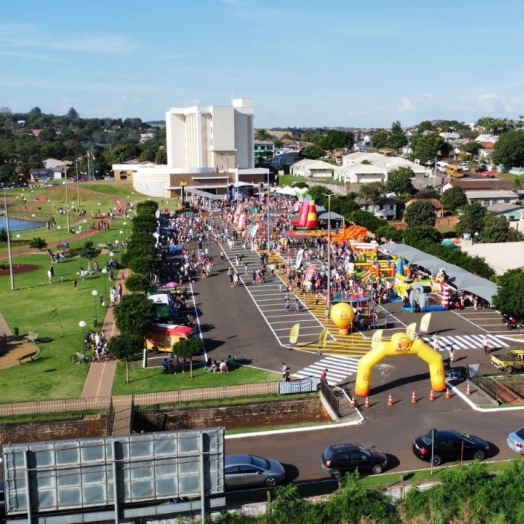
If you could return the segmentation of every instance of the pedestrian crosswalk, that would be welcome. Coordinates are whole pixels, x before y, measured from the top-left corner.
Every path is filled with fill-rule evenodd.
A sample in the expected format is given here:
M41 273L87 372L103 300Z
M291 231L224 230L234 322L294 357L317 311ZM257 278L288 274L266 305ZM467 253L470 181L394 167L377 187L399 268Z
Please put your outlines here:
M448 350L453 346L455 350L479 349L483 349L483 339L485 335L489 343L489 349L492 350L511 347L508 343L495 335L485 334L487 335L477 334L467 334L469 335L443 336L439 336L439 350ZM423 340L433 347L434 342L432 336L423 337Z
M328 383L332 385L344 381L349 377L355 374L358 368L359 358L348 358L333 356L328 356L311 365L296 372L291 369L291 374L296 377L305 378L309 377L320 378L321 373L327 368Z

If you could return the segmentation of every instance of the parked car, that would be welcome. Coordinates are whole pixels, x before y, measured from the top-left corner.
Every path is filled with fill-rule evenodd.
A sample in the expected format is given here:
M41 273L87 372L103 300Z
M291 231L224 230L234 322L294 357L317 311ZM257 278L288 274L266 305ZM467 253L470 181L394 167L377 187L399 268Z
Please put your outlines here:
M285 470L281 463L273 459L268 459L248 454L236 454L225 456L225 468L224 472L225 478L225 484L227 488L231 488L253 486L264 486L273 487L285 480L286 475Z
M488 169L486 165L481 165L475 169L475 173L479 173L487 171Z
M345 473L357 470L360 472L371 472L375 474L381 474L387 466L388 461L386 455L382 453L374 448L368 448L352 443L332 445L324 450L321 461L323 469L332 477L336 479Z
M524 426L512 432L510 432L507 439L507 443L510 448L517 453L524 454Z
M430 462L433 453L433 466L437 466L446 461L453 461L467 459L483 460L490 456L491 450L489 444L479 437L463 433L453 430L444 430L438 431L434 429L425 434L415 439L412 448L414 454L422 460Z

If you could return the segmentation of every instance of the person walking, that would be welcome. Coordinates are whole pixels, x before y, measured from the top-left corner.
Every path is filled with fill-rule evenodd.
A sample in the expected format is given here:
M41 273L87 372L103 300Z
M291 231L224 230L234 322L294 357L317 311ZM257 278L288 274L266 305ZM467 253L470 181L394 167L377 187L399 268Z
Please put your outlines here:
M482 342L484 353L487 354L489 353L489 341L486 335L485 334L482 338Z
M455 358L455 351L453 346L451 346L449 350L449 359L451 365L454 362Z
M432 341L433 349L437 351L440 351L440 339L438 333L435 333L432 338Z
M298 298L298 296L295 301L295 306L294 304L295 309L295 313L299 313L300 311L300 302Z
M290 374L290 367L287 367L284 374L284 381L289 382L287 381L291 381Z
M287 367L285 363L283 361L281 369L282 375L282 379L285 379L285 375Z
M325 382L327 385L328 381L327 376L328 370L326 367L322 372L320 378L321 382Z

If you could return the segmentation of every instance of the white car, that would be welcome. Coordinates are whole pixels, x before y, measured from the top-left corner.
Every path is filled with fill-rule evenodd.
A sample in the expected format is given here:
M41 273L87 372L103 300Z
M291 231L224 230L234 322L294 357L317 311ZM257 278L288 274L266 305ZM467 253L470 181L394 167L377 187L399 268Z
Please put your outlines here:
M469 164L467 163L462 163L458 165L458 166L461 171L465 172L469 171Z

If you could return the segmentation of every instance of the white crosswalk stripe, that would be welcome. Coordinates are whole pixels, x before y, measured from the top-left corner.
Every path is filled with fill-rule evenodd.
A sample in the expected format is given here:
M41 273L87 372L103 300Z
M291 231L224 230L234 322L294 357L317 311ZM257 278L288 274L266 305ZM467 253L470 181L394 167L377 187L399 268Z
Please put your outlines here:
M331 384L335 384L343 381L356 373L358 366L359 358L348 358L333 356L328 356L311 365L296 372L291 369L291 375L303 378L311 377L319 378L323 370L327 368L328 370L328 382Z
M474 335L439 336L440 350L448 350L452 345L456 350L477 349L483 349L483 339L484 335L478 334ZM510 344L495 335L487 334L486 336L489 342L489 346L491 350L499 348L506 348L510 347ZM432 336L427 336L422 339L433 347L433 341Z

